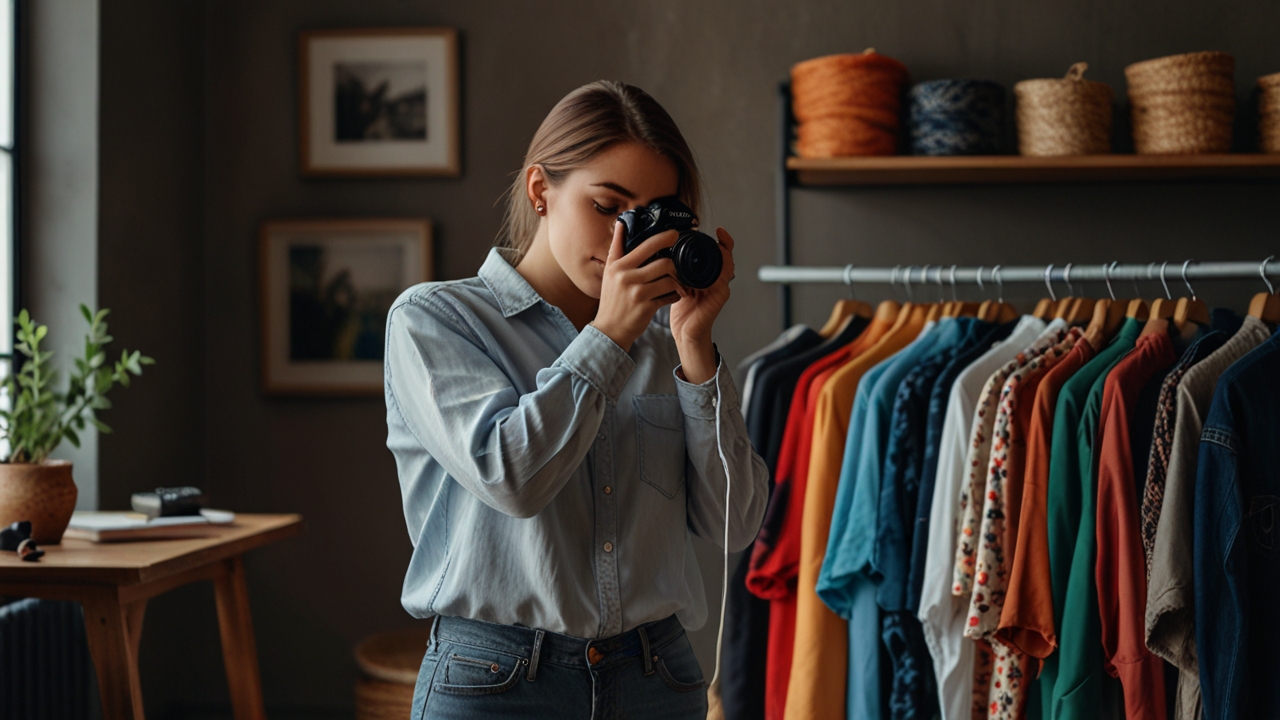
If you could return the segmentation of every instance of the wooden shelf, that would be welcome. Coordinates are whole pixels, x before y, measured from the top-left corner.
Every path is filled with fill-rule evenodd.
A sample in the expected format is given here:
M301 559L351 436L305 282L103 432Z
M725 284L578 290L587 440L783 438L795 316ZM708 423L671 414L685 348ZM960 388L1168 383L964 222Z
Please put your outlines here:
M1144 181L1229 180L1254 180L1280 177L1280 154L1240 154L1144 155L1122 154L1041 158L1018 156L883 156L817 159L787 157L787 168L796 173L799 186L1015 183L1115 182Z

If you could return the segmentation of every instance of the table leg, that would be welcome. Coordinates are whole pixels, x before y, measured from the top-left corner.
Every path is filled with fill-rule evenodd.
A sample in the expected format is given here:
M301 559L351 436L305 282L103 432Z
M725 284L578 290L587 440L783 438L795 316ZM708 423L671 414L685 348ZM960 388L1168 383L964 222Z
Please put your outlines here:
M97 674L104 719L109 720L144 720L144 714L137 662L136 647L130 636L130 619L136 612L138 633L141 627L141 611L136 609L139 603L121 604L115 587L110 587L91 594L82 601L84 612L88 644Z
M224 561L224 572L215 578L215 590L224 660L235 720L265 720L265 715L254 635L245 579L242 557L236 556Z

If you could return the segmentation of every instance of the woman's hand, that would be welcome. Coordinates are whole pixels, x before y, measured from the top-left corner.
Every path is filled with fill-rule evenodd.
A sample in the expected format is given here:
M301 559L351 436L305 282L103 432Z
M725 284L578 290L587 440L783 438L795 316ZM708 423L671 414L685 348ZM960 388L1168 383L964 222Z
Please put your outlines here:
M711 379L716 373L715 355L711 335L713 323L730 296L729 284L735 273L733 257L734 240L726 230L718 228L716 233L722 252L723 264L720 276L714 284L704 289L696 289L679 286L680 300L672 306L670 314L671 328L681 360L683 374L688 382L699 384Z
M662 258L641 267L643 263L661 249L672 247L679 237L674 230L661 233L649 238L631 252L623 254L624 225L617 221L604 269L599 308L591 324L610 338L625 351L629 351L636 338L647 328L657 310L681 299L680 286L676 280L674 263L669 258Z

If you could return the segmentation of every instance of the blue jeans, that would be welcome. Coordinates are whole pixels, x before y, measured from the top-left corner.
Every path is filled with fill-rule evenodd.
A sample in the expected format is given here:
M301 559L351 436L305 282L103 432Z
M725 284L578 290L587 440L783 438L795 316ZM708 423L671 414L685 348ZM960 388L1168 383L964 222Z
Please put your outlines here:
M443 616L436 619L416 684L412 716L413 720L449 720L465 718L552 718L556 720L621 720L625 718L669 718L680 720L705 718L707 711L706 682L682 626L674 615L609 638L590 640L539 630Z

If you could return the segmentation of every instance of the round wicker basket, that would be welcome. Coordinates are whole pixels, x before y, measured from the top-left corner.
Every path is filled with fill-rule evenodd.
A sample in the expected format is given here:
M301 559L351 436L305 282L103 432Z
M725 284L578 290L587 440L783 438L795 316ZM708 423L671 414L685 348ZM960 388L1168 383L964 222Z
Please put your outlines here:
M1200 52L1148 60L1128 66L1125 70L1132 109L1132 122L1136 151L1141 154L1224 153L1230 150L1235 109L1234 58L1224 52Z
M900 62L870 50L860 54L840 54L816 58L796 64L791 71L793 112L798 121L796 151L800 156L814 158L859 155L883 155L896 153L901 125L902 96L908 77L906 69Z
M1021 81L1014 86L1019 152L1025 156L1055 156L1105 154L1111 152L1112 108L1113 93L1109 84L1083 79L1088 63L1073 64L1063 79L1036 79Z
M1280 153L1280 72L1258 78L1259 145L1262 152L1267 153Z

